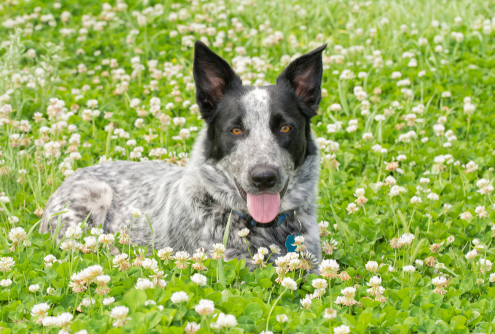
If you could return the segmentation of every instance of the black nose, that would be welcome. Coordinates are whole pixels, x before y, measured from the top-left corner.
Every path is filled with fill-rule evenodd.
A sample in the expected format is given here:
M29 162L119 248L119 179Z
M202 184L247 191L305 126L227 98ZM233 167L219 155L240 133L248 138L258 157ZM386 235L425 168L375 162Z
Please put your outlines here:
M251 174L251 178L253 186L257 188L262 190L267 189L273 187L276 183L278 179L278 175L277 170L271 167L265 166L258 166L260 167L255 167Z

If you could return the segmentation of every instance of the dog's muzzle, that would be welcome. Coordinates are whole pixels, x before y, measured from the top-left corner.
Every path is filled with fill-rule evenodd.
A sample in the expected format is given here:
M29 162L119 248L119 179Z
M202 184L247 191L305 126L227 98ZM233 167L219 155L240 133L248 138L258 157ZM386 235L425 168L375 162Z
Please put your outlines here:
M245 202L247 202L247 193L242 187L237 180L234 180L239 194L244 201ZM280 199L282 199L286 192L288 187L289 179L288 177L287 180L284 186L284 187L280 193Z

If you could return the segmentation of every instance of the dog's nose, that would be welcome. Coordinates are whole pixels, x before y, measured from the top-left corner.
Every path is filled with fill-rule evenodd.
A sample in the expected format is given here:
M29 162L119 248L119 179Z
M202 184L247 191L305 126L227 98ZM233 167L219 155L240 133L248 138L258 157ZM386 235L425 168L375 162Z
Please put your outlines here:
M277 170L271 167L265 166L258 166L260 167L255 167L251 174L251 178L253 186L257 188L262 190L267 189L273 187L276 183L278 179L278 175Z

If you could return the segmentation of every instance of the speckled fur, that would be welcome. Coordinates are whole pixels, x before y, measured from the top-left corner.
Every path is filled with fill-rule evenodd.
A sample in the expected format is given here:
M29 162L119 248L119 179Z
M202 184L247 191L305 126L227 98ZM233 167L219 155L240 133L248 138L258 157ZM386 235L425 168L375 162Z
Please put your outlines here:
M108 162L78 170L57 189L46 205L40 232L46 233L55 231L58 217L49 218L54 214L66 210L60 217L65 224L57 237L62 238L68 226L74 226L83 221L89 213L88 228L101 226L106 233L114 233L130 225L132 218L132 209L136 208L149 217L154 231L155 248L172 247L175 251L184 250L190 253L201 247L208 251L212 249L212 244L221 242L231 208L239 212L248 213L246 204L239 194L234 181L239 181L244 189L251 193L257 193L258 189L251 187L248 179L251 168L259 163L275 167L279 172L279 179L274 189L280 192L289 178L288 188L281 202L280 212L297 210L297 221L287 221L281 226L273 228L263 228L248 226L246 222L233 213L226 251L227 258L245 258L252 268L244 240L237 235L241 229L248 228L250 232L247 238L252 251L275 244L286 254L285 242L287 235L299 233L304 236L307 249L321 262L320 238L316 218L316 200L319 171L319 155L309 155L301 166L296 169L290 155L277 145L269 128L269 117L268 102L270 98L269 90L262 88L252 88L239 100L245 113L244 119L245 127L251 130L249 136L233 149L232 153L217 162L206 157L203 142L206 137L206 126L200 133L193 148L190 161L185 168L160 161L137 162L123 161ZM134 220L131 232L131 244L151 245L152 235L145 216ZM270 261L274 261L278 256L271 256Z

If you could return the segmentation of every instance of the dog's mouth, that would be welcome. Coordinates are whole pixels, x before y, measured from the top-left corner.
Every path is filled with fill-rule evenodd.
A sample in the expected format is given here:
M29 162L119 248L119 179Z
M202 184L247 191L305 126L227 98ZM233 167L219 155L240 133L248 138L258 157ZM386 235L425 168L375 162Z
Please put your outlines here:
M268 223L274 220L279 212L281 200L287 191L289 179L288 178L281 192L277 193L251 194L245 191L241 186L237 180L234 180L239 193L242 198L247 204L248 210L253 219L260 223Z

